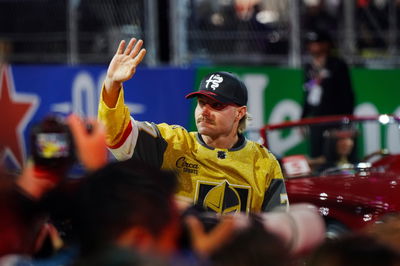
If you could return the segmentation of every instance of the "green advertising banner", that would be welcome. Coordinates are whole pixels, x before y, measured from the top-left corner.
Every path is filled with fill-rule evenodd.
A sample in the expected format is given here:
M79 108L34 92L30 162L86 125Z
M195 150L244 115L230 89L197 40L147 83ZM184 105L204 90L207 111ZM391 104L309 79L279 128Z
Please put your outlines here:
M303 94L303 73L301 69L276 68L262 67L243 67L221 66L219 67L202 67L197 69L196 76L196 83L194 87L196 90L202 77L209 72L218 71L228 71L237 74L247 86L249 93L248 107L253 120L249 128L248 137L254 140L259 140L259 129L266 124L272 124L290 120L296 120L300 118L302 108ZM353 85L356 97L356 102L355 115L367 115L390 114L400 115L400 90L397 88L400 83L400 69L386 70L352 69L351 73ZM282 149L282 153L291 149L298 144L299 137L293 132L275 139L275 143ZM195 130L195 125L193 119L190 123L190 129ZM375 149L372 147L363 147L367 150Z
M351 74L356 96L356 100L357 106L355 112L357 115L391 114L400 115L400 92L399 88L400 84L400 69L386 70L353 69L352 68Z
M209 72L218 71L228 71L237 74L244 82L248 88L249 92L249 108L254 120L253 124L259 126L268 123L276 123L281 121L298 119L300 117L303 93L302 85L303 81L303 77L302 70L298 69L258 67L234 67L230 66L224 67L202 67L197 69L195 89L196 89L202 77ZM400 86L400 69L389 70L351 69L352 80L356 96L356 106L355 114L362 115L382 114L383 113L400 115L400 90L396 87Z

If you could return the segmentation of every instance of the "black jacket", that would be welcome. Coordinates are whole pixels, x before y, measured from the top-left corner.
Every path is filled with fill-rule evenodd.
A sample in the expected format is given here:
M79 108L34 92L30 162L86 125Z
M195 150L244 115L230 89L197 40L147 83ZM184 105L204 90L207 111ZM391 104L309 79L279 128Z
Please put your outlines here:
M330 115L352 114L354 107L354 94L348 67L344 61L338 58L332 56L327 58L324 68L318 69L309 63L305 65L304 72L305 77L304 90L305 94L304 99L302 118L307 117L312 117ZM312 105L307 100L313 83L318 83L321 88L321 97L319 103Z

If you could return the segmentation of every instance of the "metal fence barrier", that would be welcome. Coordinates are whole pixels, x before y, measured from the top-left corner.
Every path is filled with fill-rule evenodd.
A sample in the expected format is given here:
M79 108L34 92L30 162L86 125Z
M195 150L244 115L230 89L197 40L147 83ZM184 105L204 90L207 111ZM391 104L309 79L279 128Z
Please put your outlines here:
M175 65L207 64L274 65L299 67L305 57L303 36L305 32L316 25L329 31L334 38L337 52L348 60L350 64L372 67L395 67L400 65L398 31L400 24L397 18L400 11L400 1L394 0L369 1L363 0L118 0L0 0L0 59L15 63L57 63L82 64L105 63L109 61L120 39L128 39L132 36L143 38L149 51L146 57L146 64L153 66L166 63ZM167 50L169 54L166 62L161 57L161 49Z

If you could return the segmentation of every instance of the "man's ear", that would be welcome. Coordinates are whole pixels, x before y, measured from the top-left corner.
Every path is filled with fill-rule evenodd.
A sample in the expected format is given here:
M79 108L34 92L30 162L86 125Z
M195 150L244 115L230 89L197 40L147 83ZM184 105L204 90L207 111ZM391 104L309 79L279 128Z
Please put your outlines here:
M247 107L245 106L243 106L237 109L236 120L239 121L245 116L247 112Z

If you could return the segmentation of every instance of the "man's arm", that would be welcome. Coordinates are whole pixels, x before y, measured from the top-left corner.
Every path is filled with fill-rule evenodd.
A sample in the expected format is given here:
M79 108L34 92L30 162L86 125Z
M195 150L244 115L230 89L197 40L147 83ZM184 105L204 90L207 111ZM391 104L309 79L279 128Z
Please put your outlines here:
M116 53L111 61L109 65L101 94L99 105L98 118L105 126L106 134L106 143L110 149L120 148L116 157L121 160L130 158L133 152L138 131L128 109L124 103L124 96L122 87L122 83L132 78L136 71L136 69L145 56L146 50L142 48L143 42L132 38L125 49L125 41L121 41Z

